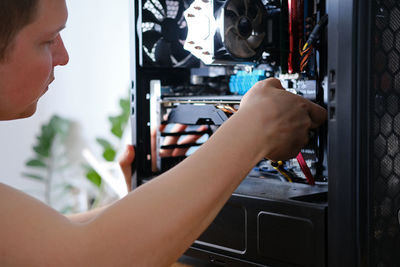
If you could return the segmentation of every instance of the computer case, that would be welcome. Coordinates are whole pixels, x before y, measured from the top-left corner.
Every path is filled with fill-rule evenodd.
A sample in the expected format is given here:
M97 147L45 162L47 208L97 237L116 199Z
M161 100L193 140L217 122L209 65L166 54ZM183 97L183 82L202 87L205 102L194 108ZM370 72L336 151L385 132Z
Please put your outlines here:
M393 0L259 0L205 0L217 21L222 17L226 20L225 25L231 25L227 16L231 8L240 18L254 12L253 31L245 34L248 21L242 20L242 28L237 27L241 35L268 36L260 42L251 43L253 51L232 51L232 47L226 44L229 34L216 31L213 40L187 40L191 35L189 16L195 17L200 8L190 0L134 0L132 4L132 96L131 103L132 141L136 148L136 158L133 176L133 187L139 186L182 160L185 156L163 159L152 153L152 149L183 148L178 145L165 148L160 140L175 133L156 131L157 141L152 145L152 130L157 126L170 123L205 124L210 127L202 134L210 134L229 116L229 112L237 107L243 87L250 87L246 81L274 76L280 79L286 88L328 108L328 123L314 133L310 143L302 152L316 180L316 186L306 182L294 160L287 163L286 167L296 179L291 184L273 171L268 163L256 167L238 188L212 224L187 251L187 255L201 258L220 266L311 266L348 267L359 266L400 267L400 235L399 226L400 192L400 156L399 152L400 124L399 106L400 88L400 2ZM329 19L320 31L307 66L302 67L303 57L297 53L295 44L301 39L305 41L310 32L324 17ZM266 10L261 16L250 8L262 4ZM266 29L254 26L255 21L259 21ZM206 47L210 48L202 53L194 52ZM242 83L236 83L240 79L248 79Z

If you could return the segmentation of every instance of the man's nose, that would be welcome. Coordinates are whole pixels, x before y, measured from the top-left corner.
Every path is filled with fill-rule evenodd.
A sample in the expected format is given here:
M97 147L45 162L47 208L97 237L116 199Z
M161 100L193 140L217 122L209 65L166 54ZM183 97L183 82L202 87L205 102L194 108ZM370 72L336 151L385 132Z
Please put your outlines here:
M65 65L67 64L69 60L69 56L62 39L61 36L58 36L54 47L53 54L53 66Z

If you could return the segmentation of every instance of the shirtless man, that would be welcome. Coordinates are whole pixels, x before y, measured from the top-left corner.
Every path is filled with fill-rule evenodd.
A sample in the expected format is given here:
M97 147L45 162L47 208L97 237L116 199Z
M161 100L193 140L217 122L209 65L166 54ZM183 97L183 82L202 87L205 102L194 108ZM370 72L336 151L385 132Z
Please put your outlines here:
M326 110L300 97L284 91L277 79L269 79L256 84L243 99L239 111L218 129L212 137L193 154L174 168L133 191L124 198L105 209L67 218L40 202L10 187L0 184L0 266L170 266L210 224L236 188L255 164L264 157L276 160L281 160L294 157L307 142L309 129L317 127L326 119ZM0 0L0 120L9 120L28 117L35 112L38 99L45 93L54 78L53 73L54 67L67 64L68 56L59 32L66 26L67 10L65 0ZM130 151L125 159L129 164L134 152ZM125 168L125 175L130 176L129 171Z

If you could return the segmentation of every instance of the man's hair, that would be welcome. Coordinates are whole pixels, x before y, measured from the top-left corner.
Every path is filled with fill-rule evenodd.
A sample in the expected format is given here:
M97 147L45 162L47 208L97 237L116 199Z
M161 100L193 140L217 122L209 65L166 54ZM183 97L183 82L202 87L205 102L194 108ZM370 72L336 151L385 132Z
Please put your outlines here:
M36 16L39 2L39 0L0 0L0 63L6 60L9 51L12 47L13 43L18 32L24 27L32 22Z

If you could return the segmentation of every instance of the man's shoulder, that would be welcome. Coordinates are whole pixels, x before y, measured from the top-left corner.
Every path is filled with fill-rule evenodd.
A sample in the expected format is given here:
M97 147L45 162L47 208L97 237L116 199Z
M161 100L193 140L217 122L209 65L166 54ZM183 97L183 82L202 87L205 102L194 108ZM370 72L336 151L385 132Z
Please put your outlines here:
M13 188L13 187L10 186L0 182L0 196L6 193L15 193L19 192L18 190Z
M0 189L11 189L13 188L1 182L0 183Z
M24 194L24 193L10 186L0 182L0 198L4 194Z
M17 189L3 183L0 183L0 212L13 211L21 210L22 209L29 208L29 205L27 206L28 203L36 203L33 205L45 205L40 201Z

